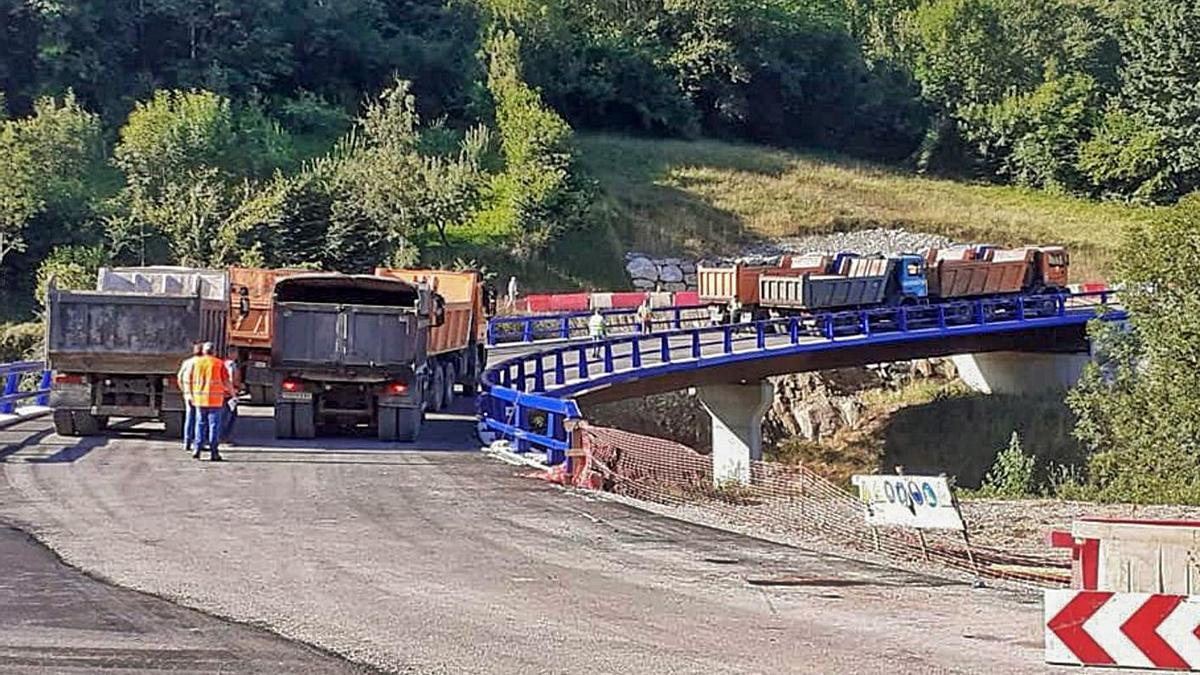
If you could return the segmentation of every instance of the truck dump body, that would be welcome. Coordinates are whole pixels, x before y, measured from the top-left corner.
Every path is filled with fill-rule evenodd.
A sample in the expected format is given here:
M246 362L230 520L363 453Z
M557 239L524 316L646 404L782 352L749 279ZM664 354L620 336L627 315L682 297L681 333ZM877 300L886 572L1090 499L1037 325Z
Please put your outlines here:
M757 305L761 303L759 279L764 275L780 277L785 276L802 276L806 274L820 274L826 271L829 261L825 256L804 256L793 260L789 257L785 257L780 266L748 266L739 264L727 267L697 267L699 297L701 304L727 303L736 297L743 305Z
M1007 252L989 251L984 259L941 259L931 263L928 268L929 293L931 297L947 299L1019 293L1027 287L1035 253L1030 251L1012 255Z
M885 301L892 273L892 266L889 262L884 273L879 275L851 277L828 275L809 275L798 277L763 276L760 280L760 290L761 304L765 307L818 310L877 305Z
M424 270L376 268L376 275L415 283L425 283L445 300L445 316L443 324L429 329L428 354L432 356L465 350L473 343L481 344L486 326L484 307L484 294L482 281L478 272L470 271Z
M305 270L275 269L231 268L229 272L230 285L229 342L233 346L267 349L271 346L272 330L272 318L271 313L275 285L278 279L305 273ZM241 296L239 292L243 288L247 289L248 311L243 317L241 313Z
M199 339L219 341L225 319L224 306L197 298L155 296L151 295L56 291L51 293L48 308L47 356L50 368L57 371L118 373L173 374L183 359L190 355L193 342Z
M272 338L272 365L278 369L325 374L348 380L383 380L396 373L410 372L424 361L427 335L427 321L418 317L419 291L413 284L378 277L337 275L300 275L281 280L276 284L274 309L275 327Z

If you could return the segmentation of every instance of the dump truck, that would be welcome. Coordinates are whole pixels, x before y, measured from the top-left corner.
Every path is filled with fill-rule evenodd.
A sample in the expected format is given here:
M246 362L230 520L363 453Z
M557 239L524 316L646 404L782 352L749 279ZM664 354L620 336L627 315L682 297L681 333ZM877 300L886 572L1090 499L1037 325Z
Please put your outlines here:
M229 345L237 350L236 358L240 368L243 382L251 403L269 405L274 403L274 385L270 369L270 351L272 336L272 310L274 287L278 279L303 273L301 269L261 269L236 267L228 269L230 281L228 335Z
M435 412L450 405L455 394L455 383L461 385L465 395L475 395L486 362L487 292L481 273L474 271L376 268L376 275L426 285L443 300L445 309L443 325L431 328L427 352L432 378L428 407Z
M48 291L45 358L52 375L50 402L56 432L66 436L89 436L105 430L110 417L163 421L166 435L180 437L184 421L184 404L176 377L181 362L191 355L195 341L209 341L223 351L226 337L227 278L224 272L181 268L104 268L99 271L96 291L59 290L51 280Z
M1006 250L989 247L979 247L961 255L955 250L948 254L933 249L927 254L930 297L937 299L957 299L1000 296L1028 292L1041 292L1065 289L1068 282L1069 257L1062 247L1030 247Z
M760 279L760 301L762 306L774 310L790 310L821 311L905 304L919 302L927 296L924 259L916 254L888 257L846 257L836 265L842 274L808 274L801 276L763 275Z
M278 438L312 438L325 426L344 429L365 425L374 430L381 441L414 441L418 436L436 368L432 367L427 353L431 328L441 327L444 317L444 302L426 286L382 276L324 273L295 275L276 281L274 295L271 367L275 389L275 433Z
M831 260L825 255L806 255L801 257L783 256L777 266L754 266L739 264L715 267L702 265L697 268L697 278L700 303L706 305L725 305L735 298L744 306L753 307L760 304L759 289L759 280L764 274L777 277L792 276L802 276L806 274L821 274L827 271Z

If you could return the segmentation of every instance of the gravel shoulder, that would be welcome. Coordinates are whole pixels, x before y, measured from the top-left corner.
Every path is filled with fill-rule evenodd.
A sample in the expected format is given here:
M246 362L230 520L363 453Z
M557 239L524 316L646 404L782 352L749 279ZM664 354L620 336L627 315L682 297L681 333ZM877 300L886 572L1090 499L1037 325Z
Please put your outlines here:
M762 542L645 513L623 505L563 492L470 450L470 411L434 420L422 448L386 448L365 439L340 439L318 445L270 446L268 419L248 417L239 446L228 449L226 464L195 463L173 444L134 434L81 443L55 437L43 421L0 431L0 517L32 531L72 565L104 579L221 616L257 625L394 673L854 673L891 670L927 673L1053 673L1042 661L1042 613L1038 597L1009 594ZM753 585L750 580L785 581L783 586Z

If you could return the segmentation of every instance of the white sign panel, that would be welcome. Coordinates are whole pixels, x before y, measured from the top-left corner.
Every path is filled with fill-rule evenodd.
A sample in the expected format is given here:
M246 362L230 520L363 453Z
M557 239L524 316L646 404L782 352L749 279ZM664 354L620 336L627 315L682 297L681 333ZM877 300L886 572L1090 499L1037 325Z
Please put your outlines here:
M866 523L875 526L898 526L927 529L965 530L965 525L952 495L948 479L943 477L869 475L856 475L851 478L866 508Z

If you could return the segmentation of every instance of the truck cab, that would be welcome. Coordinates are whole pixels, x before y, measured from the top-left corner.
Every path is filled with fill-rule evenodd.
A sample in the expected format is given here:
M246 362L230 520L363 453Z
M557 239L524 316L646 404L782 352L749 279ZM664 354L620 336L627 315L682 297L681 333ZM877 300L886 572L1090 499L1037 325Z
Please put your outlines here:
M897 257L895 266L896 294L896 300L898 304L908 304L926 299L928 295L928 282L926 272L926 261L921 255L904 254Z

